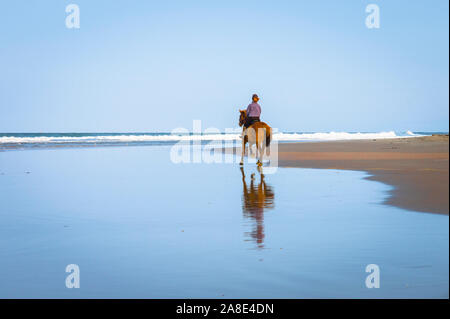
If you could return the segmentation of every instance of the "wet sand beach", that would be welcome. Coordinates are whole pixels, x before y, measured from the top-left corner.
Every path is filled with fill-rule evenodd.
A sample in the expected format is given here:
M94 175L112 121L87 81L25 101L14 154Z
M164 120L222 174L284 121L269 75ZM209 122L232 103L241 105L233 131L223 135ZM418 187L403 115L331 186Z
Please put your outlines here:
M442 134L437 135L406 138L336 141L278 143L278 167L329 169L363 171L370 174L367 179L381 182L394 187L384 202L386 204L413 211L442 214L449 215L449 136ZM240 147L226 149L226 153L240 154Z
M385 203L391 205L415 211L445 214L449 214L449 135L434 135L425 137L373 140L335 141L331 142L299 143L293 143L279 144L279 166L284 167L318 168L327 169L360 170L372 174L368 179L382 182L396 187L391 191L391 196L386 199Z
M71 147L0 152L0 289L0 298L448 298L448 215L418 213L382 204L391 189L389 185L366 180L367 172L352 170L296 168L278 168L273 175L249 162L241 168L236 160L228 163L175 163L170 160L171 145L128 147ZM382 272L381 289L369 289L365 286L368 264L378 264ZM77 264L81 272L81 289L66 289L66 265ZM312 143L280 145L283 166L287 148L296 153L296 147L315 147ZM316 145L338 145L342 142L333 142Z

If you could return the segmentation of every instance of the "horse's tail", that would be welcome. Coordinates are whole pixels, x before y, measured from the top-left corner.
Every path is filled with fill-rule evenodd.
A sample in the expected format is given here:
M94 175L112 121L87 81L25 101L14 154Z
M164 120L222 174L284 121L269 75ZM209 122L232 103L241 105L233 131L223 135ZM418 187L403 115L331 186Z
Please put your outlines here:
M270 127L269 126L266 130L266 147L269 147L271 142L272 136L272 131Z

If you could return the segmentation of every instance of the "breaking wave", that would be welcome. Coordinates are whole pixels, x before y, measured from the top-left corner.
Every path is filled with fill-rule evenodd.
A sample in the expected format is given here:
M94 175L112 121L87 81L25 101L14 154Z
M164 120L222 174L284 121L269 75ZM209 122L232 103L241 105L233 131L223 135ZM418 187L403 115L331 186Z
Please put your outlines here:
M204 134L182 134L160 133L46 133L0 133L0 144L125 144L130 143L137 144L142 143L146 144L150 143L174 143L180 141L231 141L240 139L240 133ZM398 134L392 130L388 132L369 133L351 132L330 132L324 133L318 132L314 133L278 132L273 134L273 139L279 141L322 141L345 140L370 139L402 138L418 136L422 136L409 131Z

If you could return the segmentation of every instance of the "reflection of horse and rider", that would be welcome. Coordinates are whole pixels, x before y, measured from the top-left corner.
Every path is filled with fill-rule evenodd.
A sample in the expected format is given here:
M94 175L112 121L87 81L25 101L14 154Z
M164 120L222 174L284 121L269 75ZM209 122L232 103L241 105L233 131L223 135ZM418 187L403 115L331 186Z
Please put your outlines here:
M243 165L243 158L245 154L245 148L247 141L249 145L249 155L251 155L252 146L256 144L256 151L257 165L262 166L263 155L266 150L269 155L269 148L272 137L272 130L270 126L265 123L260 121L261 108L259 104L258 105L259 98L257 94L253 94L252 99L252 103L248 106L246 110L240 110L239 126L243 126L242 139L242 152L240 165Z
M250 186L247 185L245 173L243 167L241 167L242 179L243 186L242 207L244 216L256 222L254 229L250 233L250 237L255 240L259 248L264 248L264 209L274 209L274 192L271 186L266 184L261 166L257 168L260 176L259 182L255 186L255 173L251 174Z

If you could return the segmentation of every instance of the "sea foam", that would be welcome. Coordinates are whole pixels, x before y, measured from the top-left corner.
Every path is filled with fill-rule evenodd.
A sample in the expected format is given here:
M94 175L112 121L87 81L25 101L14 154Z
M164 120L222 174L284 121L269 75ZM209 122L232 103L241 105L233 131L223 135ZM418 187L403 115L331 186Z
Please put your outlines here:
M0 144L53 144L80 143L84 144L97 143L97 144L134 143L168 142L189 141L231 141L240 139L240 134L233 133L223 134L195 134L187 135L164 133L105 133L101 134L87 133L69 133L65 135L64 133L53 133L27 134L23 133L15 134L0 134ZM421 136L409 131L403 134L397 134L393 131L375 133L331 132L304 133L282 132L274 133L273 139L277 141L322 141L345 140L371 139L403 138L408 137Z

